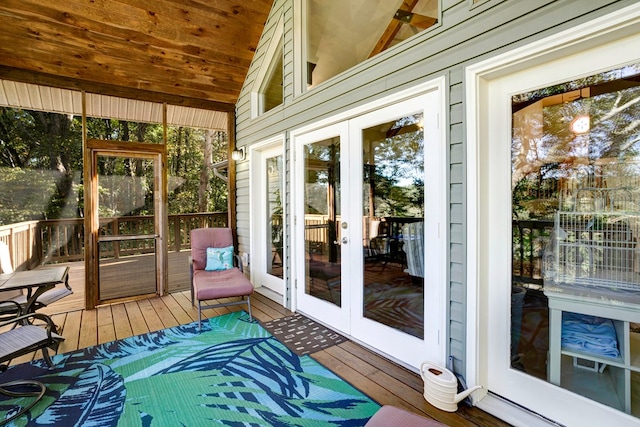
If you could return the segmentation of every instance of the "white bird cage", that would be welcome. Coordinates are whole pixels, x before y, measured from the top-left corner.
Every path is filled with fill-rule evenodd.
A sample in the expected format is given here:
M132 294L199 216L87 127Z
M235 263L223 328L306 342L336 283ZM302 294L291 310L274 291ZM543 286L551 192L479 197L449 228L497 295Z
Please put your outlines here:
M613 175L596 177L591 176L584 178L560 200L560 210L555 213L553 240L550 245L551 253L545 256L546 271L545 278L550 279L558 286L569 285L604 287L613 290L625 290L636 291L640 290L640 248L637 243L640 230L640 188L635 177ZM604 187L614 183L616 187Z

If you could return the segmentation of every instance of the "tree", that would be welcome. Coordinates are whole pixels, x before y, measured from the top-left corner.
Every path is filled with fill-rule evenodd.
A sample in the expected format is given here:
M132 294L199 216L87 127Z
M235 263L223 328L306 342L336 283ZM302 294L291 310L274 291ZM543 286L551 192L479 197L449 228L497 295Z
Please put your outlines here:
M2 175L3 196L0 202L3 208L0 219L3 224L28 220L54 218L77 215L81 210L76 196L81 174L81 129L76 118L62 114L6 108L0 110L0 165L5 171Z
M82 118L62 114L7 108L1 108L0 113L0 208L0 225L29 220L83 217L83 183ZM226 158L226 134L222 132L180 127L169 127L167 144L170 199L169 214L203 211L227 211L227 183L211 174L211 165ZM115 174L128 183L109 187L104 186L99 189L102 201L108 201L104 206L103 215L146 214L153 211L153 172L147 161L136 157L127 158L103 157L98 165L102 183L106 183L106 177ZM88 117L87 122L87 134L89 138L111 141L131 141L158 144L164 142L162 125ZM209 150L205 157L203 150Z

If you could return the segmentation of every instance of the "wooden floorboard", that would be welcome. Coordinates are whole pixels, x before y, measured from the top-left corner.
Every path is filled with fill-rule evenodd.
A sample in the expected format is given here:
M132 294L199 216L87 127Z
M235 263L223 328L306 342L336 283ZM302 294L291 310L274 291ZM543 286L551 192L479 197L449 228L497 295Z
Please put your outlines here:
M419 375L396 364L352 341L348 341L310 355L316 360L382 405L387 404L394 405L456 427L478 426L483 427L508 426L504 422L478 409L461 404L459 410L454 413L441 411L427 403L423 396L423 382ZM59 354L131 336L191 322L197 320L197 308L191 306L189 291L182 291L159 297L123 302L98 307L94 310L74 309L65 313L55 306L47 308L65 340L58 349ZM278 303L258 293L254 293L252 300L252 313L260 322L267 322L294 314ZM203 317L207 318L246 308L242 305L203 310ZM31 354L12 361L12 365L29 361L35 357ZM34 356L39 359L42 353L38 352Z

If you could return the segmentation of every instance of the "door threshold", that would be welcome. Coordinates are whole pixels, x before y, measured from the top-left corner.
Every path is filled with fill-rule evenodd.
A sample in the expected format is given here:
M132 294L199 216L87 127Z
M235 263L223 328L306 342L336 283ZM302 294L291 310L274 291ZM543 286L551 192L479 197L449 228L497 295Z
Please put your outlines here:
M479 401L475 406L484 411L499 418L512 425L518 427L558 427L562 425L546 418L495 394L490 392L486 396Z

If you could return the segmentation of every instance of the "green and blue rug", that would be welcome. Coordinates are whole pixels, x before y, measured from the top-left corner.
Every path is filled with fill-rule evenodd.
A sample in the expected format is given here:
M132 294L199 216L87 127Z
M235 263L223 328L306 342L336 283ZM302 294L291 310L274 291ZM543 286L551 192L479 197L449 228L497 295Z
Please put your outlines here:
M48 385L47 394L29 413L8 425L23 426L204 426L214 425L235 426L362 426L380 408L378 404L308 356L299 357L288 349L255 321L251 322L245 312L235 312L206 321L200 333L196 322L55 356L55 369L48 369L42 360L12 367L0 375L0 382L22 379L36 379ZM0 421L17 401L0 401Z

